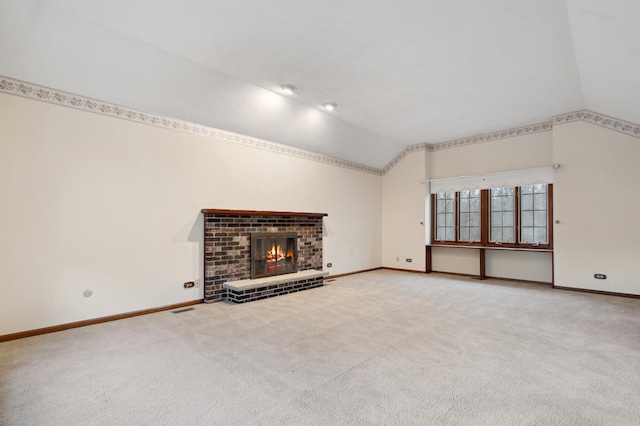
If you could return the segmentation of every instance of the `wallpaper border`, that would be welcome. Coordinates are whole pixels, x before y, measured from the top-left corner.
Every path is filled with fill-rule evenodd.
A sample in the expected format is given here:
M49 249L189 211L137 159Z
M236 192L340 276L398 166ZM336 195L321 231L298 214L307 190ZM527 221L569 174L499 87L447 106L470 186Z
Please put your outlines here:
M283 154L362 172L378 175L384 174L381 169L331 157L317 153L240 134L181 120L148 113L85 97L5 77L0 77L0 93L9 94L71 108L158 127L181 132L199 135L227 142L235 143L276 153Z
M481 143L502 139L548 131L552 131L553 123L550 121L542 123L514 128L485 134L462 138L435 144L431 144L425 143L408 146L383 168L384 175L401 161L405 157L411 153L421 151L427 151L431 152L441 150L471 145Z
M6 77L0 76L0 93L4 93L72 108L176 131L193 134L273 152L380 176L387 173L409 154L424 151L431 152L542 132L552 131L554 125L578 121L585 121L622 133L640 138L640 125L587 110L582 110L555 116L551 121L504 130L432 144L422 143L407 146L381 169L261 139L173 118L147 113L82 96Z
M615 118L602 114L597 113L587 110L582 110L574 112L556 116L553 119L554 124L558 125L576 121L585 121L612 130L632 136L640 138L640 125Z

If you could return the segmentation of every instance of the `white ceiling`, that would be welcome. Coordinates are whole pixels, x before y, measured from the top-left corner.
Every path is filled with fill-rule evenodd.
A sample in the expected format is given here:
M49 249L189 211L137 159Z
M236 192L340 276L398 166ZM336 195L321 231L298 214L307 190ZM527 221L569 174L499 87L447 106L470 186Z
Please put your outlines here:
M39 84L152 113L165 115L277 142L380 168L409 144L438 142L551 120L551 116L585 108L633 122L640 122L640 25L640 3L636 0L414 0L266 0L171 0L0 0L0 75ZM278 87L286 82L299 87L295 96L282 95ZM339 104L335 112L324 112L319 104L330 101Z

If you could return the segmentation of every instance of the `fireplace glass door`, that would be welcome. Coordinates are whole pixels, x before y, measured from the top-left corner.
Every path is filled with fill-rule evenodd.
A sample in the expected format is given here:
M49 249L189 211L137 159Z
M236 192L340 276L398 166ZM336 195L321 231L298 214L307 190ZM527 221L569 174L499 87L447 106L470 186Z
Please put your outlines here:
M252 233L251 238L251 278L258 278L293 273L297 272L297 233Z

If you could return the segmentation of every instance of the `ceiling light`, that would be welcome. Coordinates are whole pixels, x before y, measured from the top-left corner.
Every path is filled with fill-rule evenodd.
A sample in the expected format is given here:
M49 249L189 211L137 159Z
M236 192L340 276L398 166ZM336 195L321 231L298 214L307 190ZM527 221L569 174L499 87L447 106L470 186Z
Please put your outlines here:
M336 107L337 109L337 104L332 102L327 102L329 103L325 103L322 105L326 110L330 111L333 111Z
M297 90L297 88L295 86L287 84L288 85L283 85L281 86L281 90L287 94L291 95L295 93Z

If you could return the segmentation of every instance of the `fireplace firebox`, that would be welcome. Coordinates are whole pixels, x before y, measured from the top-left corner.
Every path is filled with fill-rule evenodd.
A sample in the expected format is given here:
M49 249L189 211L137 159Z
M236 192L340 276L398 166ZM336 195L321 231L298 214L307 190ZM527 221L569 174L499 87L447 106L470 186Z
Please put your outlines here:
M293 273L298 272L297 245L297 233L293 232L271 232L269 233L251 233L251 279Z

